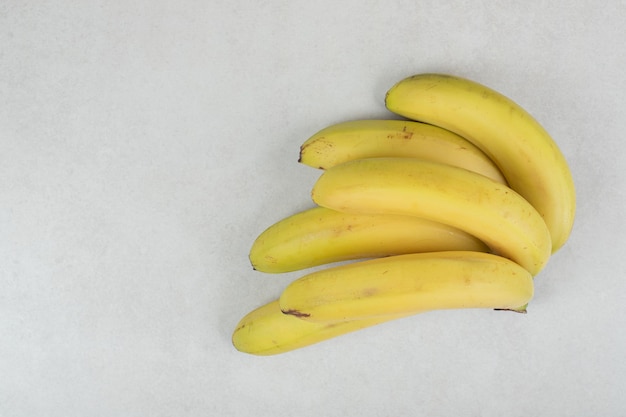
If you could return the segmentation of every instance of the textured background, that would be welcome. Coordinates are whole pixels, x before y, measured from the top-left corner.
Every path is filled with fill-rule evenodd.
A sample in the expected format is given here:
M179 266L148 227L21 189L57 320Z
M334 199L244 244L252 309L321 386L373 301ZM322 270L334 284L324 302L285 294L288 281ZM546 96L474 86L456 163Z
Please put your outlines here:
M626 1L538 1L259 1L4 1L0 5L0 416L283 416L625 416L623 392L626 381L624 296L626 292L624 142L626 127L626 49ZM251 270L246 255L255 236L278 219L310 206L309 190L319 173L297 163L299 145L312 133L332 123L357 118L388 117L383 101L386 90L402 77L425 71L447 72L472 78L509 95L531 112L552 134L570 163L578 190L578 213L573 237L536 279L536 295L527 316L484 311L432 312L360 332L282 356L259 358L234 351L229 340L234 326L246 312L274 298L298 273L269 277Z

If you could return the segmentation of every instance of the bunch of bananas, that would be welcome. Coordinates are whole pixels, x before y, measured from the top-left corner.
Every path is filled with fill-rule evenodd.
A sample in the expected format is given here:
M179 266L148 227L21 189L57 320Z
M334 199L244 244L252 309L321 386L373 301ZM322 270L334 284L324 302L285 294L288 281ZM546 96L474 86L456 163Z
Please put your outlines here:
M300 163L323 170L311 193L316 207L281 220L264 231L254 242L249 255L254 270L271 273L294 271L342 261L354 261L314 271L288 284L278 299L249 313L237 324L232 339L237 350L258 355L270 355L289 351L383 322L431 310L459 308L489 308L524 312L534 293L533 280L550 258L568 239L573 225L575 210L575 191L572 176L562 153L544 128L525 109L496 91L468 79L442 74L419 74L400 81L388 91L384 102L390 111L408 120L362 120L336 124L318 132L301 145Z

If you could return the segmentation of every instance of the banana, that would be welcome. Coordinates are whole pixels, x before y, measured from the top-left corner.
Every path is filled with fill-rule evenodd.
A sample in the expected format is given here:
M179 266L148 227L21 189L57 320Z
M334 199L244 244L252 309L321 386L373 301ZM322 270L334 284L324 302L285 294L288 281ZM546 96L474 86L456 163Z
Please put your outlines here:
M321 207L316 207L296 214L279 221L262 232L254 242L250 251L249 258L255 270L272 273L289 272L330 263L356 259L380 257L406 253L431 252L445 250L469 250L485 252L489 250L485 244L473 236L448 225L412 216L356 214L349 214Z
M305 141L300 150L299 162L315 168L326 169L347 161L372 157L415 157L460 167L479 173L506 185L506 180L497 166L478 147L456 134L436 126L413 121L399 120L356 120L333 125L321 130Z
M534 276L545 266L551 254L550 234L541 216L527 201L513 190L482 175L453 166L411 158L372 158L350 161L325 170L313 186L312 200L320 206L348 213L410 215L449 225L476 237L489 246L492 252L517 262Z
M496 255L478 252L452 251L401 255L358 262L314 272L294 281L285 288L278 301L282 312L307 321L326 323L336 321L373 319L379 317L415 314L431 310L475 308L515 309L531 300L534 291L532 275L517 263Z
M307 275L289 285L281 295L280 300L275 300L248 313L239 321L232 335L232 343L237 350L246 353L263 356L280 354L311 345L359 330L431 310L451 308L501 308L508 309L528 302L533 294L533 283L529 273L514 263L498 256L469 251L449 251L429 254L409 254L371 260L330 268ZM308 314L306 303L313 299L320 300ZM348 315L360 315L368 318L345 320ZM319 309L327 311L325 316L318 315ZM392 297L383 300L385 290ZM336 298L341 293L349 295L343 299ZM328 287L322 287L324 280L328 283ZM328 321L317 321L323 317ZM342 303L351 307L341 307Z
M303 320L295 316L282 313L279 306L279 301L275 300L250 312L239 321L232 335L232 343L237 350L246 353L263 356L274 355L305 347L325 340L406 316L406 314L394 316L387 316L361 320L327 323L316 323Z
M401 80L387 92L385 103L389 110L404 117L436 125L458 134L476 145L495 162L511 187L531 203L545 220L552 238L552 253L556 252L567 240L572 230L576 207L575 189L571 173L564 157L555 142L545 130L527 111L505 96L483 85L463 78L440 74L420 74Z

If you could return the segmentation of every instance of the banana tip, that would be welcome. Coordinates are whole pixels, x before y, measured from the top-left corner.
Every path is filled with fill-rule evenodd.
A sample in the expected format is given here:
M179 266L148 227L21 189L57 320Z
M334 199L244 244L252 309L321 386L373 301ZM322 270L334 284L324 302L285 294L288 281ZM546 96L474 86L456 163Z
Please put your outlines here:
M511 308L499 308L493 309L496 311L509 311L521 314L527 314L527 311L526 306L515 309Z

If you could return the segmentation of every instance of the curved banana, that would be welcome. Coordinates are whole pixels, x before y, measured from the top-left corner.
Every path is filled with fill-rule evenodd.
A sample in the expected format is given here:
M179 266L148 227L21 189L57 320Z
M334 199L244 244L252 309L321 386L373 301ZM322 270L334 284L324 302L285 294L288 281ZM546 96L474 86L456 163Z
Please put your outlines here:
M527 112L512 100L485 86L463 78L440 74L421 74L401 80L388 91L385 101L388 110L405 117L439 126L458 134L476 145L496 163L511 187L530 202L544 218L552 237L552 252L557 251L568 239L573 225L576 206L573 179L565 158L554 141L541 125Z
M478 238L490 247L493 252L513 260L535 275L546 265L551 253L550 235L545 223L536 210L522 197L511 189L481 175L457 167L410 158L372 158L351 161L338 165L323 172L314 185L312 192L313 201L320 206L348 213L411 215L446 224L464 231Z
M272 273L289 272L330 263L355 259L379 257L407 253L430 252L445 250L458 250L489 251L488 247L478 239L454 227L412 216L364 214L349 214L321 207L316 207L288 217L272 225L258 236L251 248L249 258L255 270Z
M358 262L314 272L296 280L287 286L280 296L279 303L283 313L293 315L307 321L324 322L375 318L388 315L413 314L431 310L473 308L514 309L529 302L533 295L533 278L530 273L516 263L496 255L477 252L456 251L402 255Z
M362 320L328 323L316 323L302 320L293 315L284 314L280 309L278 299L250 312L241 319L232 335L232 342L235 348L242 352L261 356L280 354L314 344L332 338L385 322L407 316L408 315L388 316Z
M479 173L506 185L506 180L495 163L473 144L460 136L445 129L420 122L401 120L357 120L332 125L316 133L301 145L299 162L315 168L326 169L350 160L374 157L415 157L460 167Z

